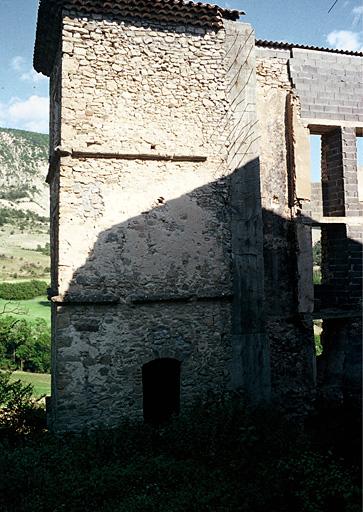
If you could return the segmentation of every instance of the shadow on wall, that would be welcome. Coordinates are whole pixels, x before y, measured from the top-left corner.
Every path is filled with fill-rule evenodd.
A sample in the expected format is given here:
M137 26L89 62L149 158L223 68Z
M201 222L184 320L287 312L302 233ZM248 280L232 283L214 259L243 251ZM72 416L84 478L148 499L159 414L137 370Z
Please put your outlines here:
M173 174L164 166L162 179L146 188L143 176L135 176L133 197L120 186L118 204L111 205L113 218L124 218L126 211L138 209L141 213L101 231L89 252L85 263L75 270L66 293L56 301L70 304L61 308L56 315L56 338L53 344L53 385L52 408L72 415L76 409L83 425L104 423L106 416L114 424L132 411L140 418L144 396L142 367L155 359L172 360L181 363L180 383L174 379L180 389L180 406L225 390L253 388L263 397L269 397L270 375L270 347L273 397L279 401L292 403L291 408L300 407L299 402L311 401L314 390L314 350L311 312L298 313L297 292L298 270L296 260L297 251L296 222L261 209L257 160L234 173L188 191L188 182L183 184L184 194L173 199ZM108 205L99 206L99 197L95 197L94 209L83 210L75 198L67 224L72 226L72 240L87 239L88 226L95 222L102 226L102 219L109 214ZM88 195L90 185L81 180L79 199ZM155 386L160 396L167 379ZM107 178L99 187L101 195L107 190ZM72 261L72 245L69 239L68 263ZM131 199L137 203L130 207Z

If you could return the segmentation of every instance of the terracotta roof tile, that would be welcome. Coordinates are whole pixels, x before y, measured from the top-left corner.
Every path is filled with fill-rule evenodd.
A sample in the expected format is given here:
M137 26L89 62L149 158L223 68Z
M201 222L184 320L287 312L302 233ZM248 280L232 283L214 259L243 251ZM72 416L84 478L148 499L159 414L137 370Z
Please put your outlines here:
M183 0L40 0L34 56L34 67L37 71L49 76L60 36L61 18L62 9L72 10L87 14L94 13L104 13L108 15L119 15L132 18L143 18L152 21L162 21L180 23L188 25L218 29L223 25L223 19L237 20L243 12L235 10L225 9L213 4Z
M283 49L290 50L295 48L302 49L320 51L335 53L348 55L355 56L363 56L363 52L350 51L348 50L336 49L299 44L295 44L286 42L280 42L265 40L256 40L256 46L263 47L278 49Z

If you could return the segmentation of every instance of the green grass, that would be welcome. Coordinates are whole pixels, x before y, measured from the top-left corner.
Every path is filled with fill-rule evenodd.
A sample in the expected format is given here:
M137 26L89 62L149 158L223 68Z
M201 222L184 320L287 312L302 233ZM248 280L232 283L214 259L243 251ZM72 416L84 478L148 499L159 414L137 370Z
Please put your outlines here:
M19 380L25 384L32 384L34 391L34 396L39 397L45 395L50 395L51 389L51 376L48 374L43 374L24 372L18 371L14 371L11 376L11 380L16 381L14 380Z
M16 301L7 301L0 298L0 313L1 313L6 304L5 313L19 318L26 318L28 319L41 318L47 321L48 324L50 324L50 302L48 301L46 296L43 296L28 300Z
M314 267L313 274L313 284L316 285L320 285L322 280L321 270L320 267Z
M22 233L17 226L4 225L0 227L0 281L7 281L17 279L24 280L28 278L42 278L49 279L50 257L35 250L39 244L43 248L49 240L49 236L47 232L48 226L45 225L33 230L28 229Z

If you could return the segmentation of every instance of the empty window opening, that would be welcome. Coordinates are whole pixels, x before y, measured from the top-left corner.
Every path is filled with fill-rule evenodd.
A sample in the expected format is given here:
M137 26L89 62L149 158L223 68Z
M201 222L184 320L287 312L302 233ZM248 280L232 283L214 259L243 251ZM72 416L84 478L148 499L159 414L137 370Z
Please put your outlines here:
M313 227L312 232L312 242L313 264L313 285L321 285L321 227Z
M358 182L358 197L360 202L363 202L363 138L360 131L359 135L357 132L356 142L357 160Z
M180 408L180 361L170 358L162 358L151 361L142 367L143 397L143 404L144 420L149 423L160 424L170 419L174 415L178 415Z
M316 319L315 318L313 328L314 326L314 335L315 349L316 357L318 357L322 354L323 350L321 337L323 328L323 320L321 319Z
M318 218L323 215L322 198L321 170L321 135L310 135L310 142L311 164L311 214L312 218Z

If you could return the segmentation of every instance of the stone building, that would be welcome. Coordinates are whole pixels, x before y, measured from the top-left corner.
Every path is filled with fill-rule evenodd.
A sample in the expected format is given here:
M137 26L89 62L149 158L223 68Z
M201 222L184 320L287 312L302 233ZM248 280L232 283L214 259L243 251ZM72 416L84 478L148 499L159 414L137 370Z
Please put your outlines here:
M253 403L274 401L290 414L304 414L312 408L316 394L336 403L356 401L359 394L361 238L362 205L358 197L355 139L363 129L362 54L257 40L250 24L238 22L241 13L212 5L175 0L40 0L34 60L35 69L50 77L51 116L50 127L50 168L52 271L52 394L48 409L50 425L57 431L116 425L123 417L160 421L199 400L206 400L229 391L240 391ZM320 134L322 143L322 215L311 215L310 134ZM323 245L322 284L313 291L311 229L320 225ZM313 333L313 318L323 319L323 353L316 362Z

